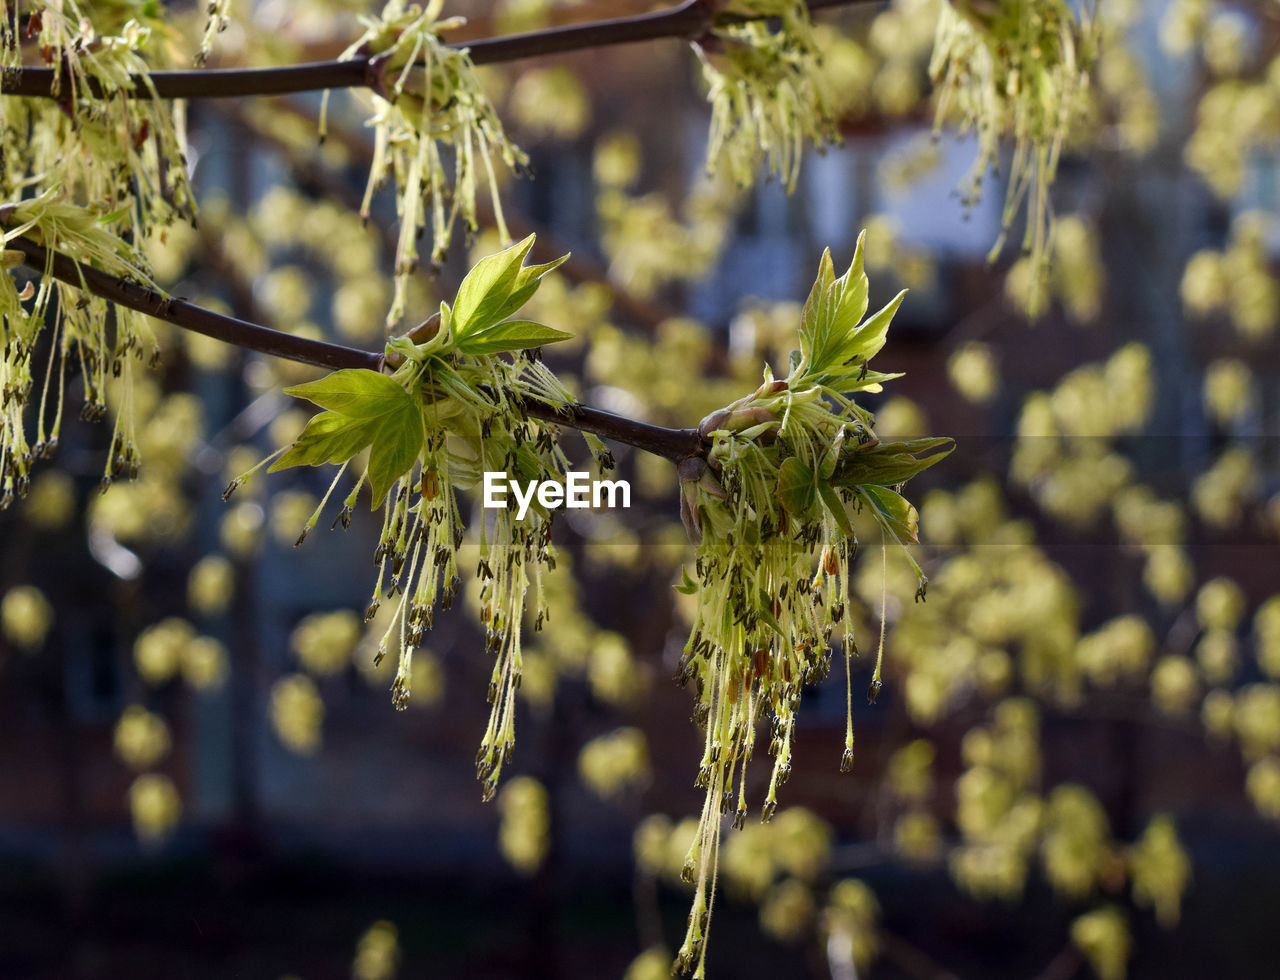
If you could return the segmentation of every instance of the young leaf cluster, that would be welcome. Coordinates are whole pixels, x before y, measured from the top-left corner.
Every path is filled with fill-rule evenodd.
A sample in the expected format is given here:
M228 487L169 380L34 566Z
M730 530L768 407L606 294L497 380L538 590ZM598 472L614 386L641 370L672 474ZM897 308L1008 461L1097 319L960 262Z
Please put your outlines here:
M4 81L0 73L0 194L5 241L20 235L111 273L150 284L146 263L134 245L194 212L187 174L182 118L168 102L125 97L130 90L150 87L149 66L168 64L175 48L153 2L86 3L28 3L25 18L0 18L0 69L8 72L34 60L55 70L55 99L3 97ZM141 317L129 310L109 311L107 302L46 276L38 287L29 283L20 292L7 274L0 283L0 311L4 317L3 412L0 469L4 500L25 489L33 457L52 452L58 443L68 359L80 368L86 392L82 414L89 419L105 416L108 375L121 379L121 396L104 480L138 468L130 380L135 360L155 357L155 341ZM23 410L38 378L40 387L34 444L28 439ZM5 266L10 270L21 263L21 252L6 251ZM42 370L32 360L49 350ZM40 341L48 325L53 337L47 346Z
M686 573L678 590L698 597L695 621L676 676L681 683L695 682L695 720L705 728L704 748L697 783L708 792L683 875L696 889L686 937L676 959L676 970L702 976L723 815L733 804L739 828L747 816L746 772L759 730L768 725L773 768L763 806L764 821L775 813L777 788L789 778L796 712L804 685L822 680L830 669L832 639L838 629L847 665L856 648L846 613L849 602L849 568L859 547L852 517L865 507L886 540L904 545L917 540L917 512L897 491L905 481L950 452L950 439L931 439L880 445L872 429L873 417L851 399L857 391L875 391L892 376L869 371L866 363L879 351L902 294L864 321L868 290L860 240L849 270L837 279L829 254L824 254L816 283L801 313L800 348L792 353L789 376L776 381L767 368L762 385L752 394L706 417L699 428L707 447L706 455L681 464L682 518L697 547L696 578ZM853 765L853 735L850 717L841 769ZM880 686L879 661L869 695L873 700ZM923 599L925 578L913 561Z
M136 475L139 460L133 410L133 374L137 361L154 362L158 357L157 342L146 317L126 308L109 309L107 301L53 278L48 267L38 285L28 280L20 290L11 274L0 274L0 315L3 319L3 359L0 363L0 508L26 493L32 462L55 452L64 412L66 376L70 365L81 374L83 389L82 418L96 421L106 415L109 379L120 378L121 390L103 482L104 488L115 474ZM50 265L54 250L117 275L148 282L138 253L105 227L110 218L67 202L55 187L36 197L0 208L0 225L5 243L22 235L47 246ZM24 262L26 253L6 247L2 253L6 271ZM35 401L35 439L29 439L28 408ZM53 339L47 348L40 342L51 318ZM48 350L42 371L34 362L38 354Z
M17 200L32 183L42 189L58 187L68 199L97 206L108 218L104 223L118 233L147 234L193 212L193 199L186 172L185 135L181 117L170 103L154 98L128 98L135 89L153 89L149 69L170 64L176 47L153 3L134 2L86 4L70 0L57 3L35 3L19 29L7 20L0 38L0 67L11 71L34 59L54 69L54 99L0 98L0 129L5 165L0 175L0 192L5 200Z
M384 600L397 600L378 648L377 660L394 650L399 660L391 695L398 708L408 704L414 651L433 622L436 606L450 607L461 585L460 558L465 526L460 492L475 488L487 470L520 481L562 480L570 465L556 441L557 427L525 414L528 399L568 409L574 400L536 355L536 348L569 335L532 321L509 318L533 296L542 278L564 260L525 266L533 236L480 262L465 278L451 307L443 302L435 326L389 342L386 358L394 373L349 369L285 390L322 408L270 468L332 464L354 468L360 473L335 522L347 525L362 486L369 484L372 507L383 509L383 525L375 555L378 575L366 617L371 620ZM523 521L505 508L479 524L477 572L487 645L496 658L488 695L493 711L476 761L487 799L495 793L501 768L514 746L514 697L523 672L521 629L527 594L533 593L538 630L546 619L541 573L556 560L550 537L552 513L535 499ZM304 529L299 544L318 520L324 500Z

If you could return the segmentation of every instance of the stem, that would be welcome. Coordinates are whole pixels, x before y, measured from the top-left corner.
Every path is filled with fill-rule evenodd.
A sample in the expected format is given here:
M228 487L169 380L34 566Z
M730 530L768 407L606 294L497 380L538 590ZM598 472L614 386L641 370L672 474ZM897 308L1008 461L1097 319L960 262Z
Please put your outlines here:
M673 37L694 39L711 30L714 17L710 0L686 0L676 7L661 11L558 27L498 38L482 39L467 43L473 63L479 65L505 62L534 56L564 53L570 51Z
M116 303L178 326L243 348L329 369L350 368L379 369L380 355L326 342L295 336L208 310L179 298L169 298L149 287L113 276L57 252L50 252L41 245L22 237L15 237L4 243L7 248L22 251L25 265L42 274L48 270L55 278Z
M47 269L53 277L106 299L177 326L246 349L332 370L347 368L381 370L385 362L382 354L297 336L217 313L178 298L169 298L148 287L110 275L20 236L6 241L5 247L23 252L25 264L42 275ZM704 451L697 429L674 429L657 426L582 405L561 407L526 399L523 409L535 418L592 433L674 461Z
M715 15L716 0L686 0L677 6L663 11L569 25L502 37L452 43L447 46L469 51L474 65L503 63L531 57L666 38L695 40L709 32L717 22L740 23L765 17ZM132 88L121 93L130 98L149 99L153 94L163 99L219 98L270 95L343 88L378 88L380 70L374 56L360 55L350 59L308 63L283 67L157 71L148 73L152 89L136 80ZM0 90L6 96L53 97L54 68L23 67L2 74ZM883 0L806 0L810 11L857 4L878 3ZM103 94L96 80L89 79L89 92L96 97Z

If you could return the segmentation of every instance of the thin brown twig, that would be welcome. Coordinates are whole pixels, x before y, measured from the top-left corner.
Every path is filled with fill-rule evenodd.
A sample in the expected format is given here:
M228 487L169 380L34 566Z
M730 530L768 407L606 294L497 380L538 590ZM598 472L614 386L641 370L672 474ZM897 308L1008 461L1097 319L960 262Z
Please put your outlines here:
M743 22L764 17L716 14L717 0L687 0L675 7L661 11L556 27L501 37L479 39L449 46L468 50L474 65L503 63L533 57L667 38L699 39L719 23ZM199 69L150 72L147 83L136 77L132 88L120 92L127 97L173 99L245 97L348 88L380 89L382 64L376 56L358 55L349 59L264 68ZM56 72L54 68L24 67L5 73L0 81L0 92L6 95L55 98ZM883 0L806 0L811 11ZM89 93L99 96L103 93L96 80L89 80Z
M168 297L147 286L110 275L20 236L7 240L6 247L24 253L24 264L41 273L47 271L55 278L91 292L114 303L138 311L177 326L246 349L332 370L347 368L382 370L385 361L382 354L289 334L215 312L178 298ZM670 429L581 405L561 407L527 399L522 407L532 417L598 435L674 461L702 451L703 445L696 429Z
M5 242L6 248L22 251L25 265L40 273L48 271L57 279L87 290L114 303L146 314L188 330L240 347L324 368L379 368L380 355L318 340L294 336L251 322L220 314L175 297L169 297L145 285L108 274L57 252L50 252L38 243L23 237L14 237Z

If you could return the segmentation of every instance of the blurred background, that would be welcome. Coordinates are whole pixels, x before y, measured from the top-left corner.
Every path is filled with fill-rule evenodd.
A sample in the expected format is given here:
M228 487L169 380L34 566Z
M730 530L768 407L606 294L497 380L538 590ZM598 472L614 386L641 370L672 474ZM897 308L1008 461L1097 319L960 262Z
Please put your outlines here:
M773 821L726 834L708 960L711 977L1272 977L1280 950L1273 911L1280 898L1280 290L1274 273L1279 240L1280 8L1264 0L1097 0L1102 41L1089 101L1053 183L1052 273L1038 282L1013 246L987 261L1001 228L1005 186L995 174L967 207L956 192L978 154L975 140L935 126L928 67L938 3L894 0L814 16L843 142L805 157L794 194L772 179L744 188L704 175L708 116L697 58L672 39L485 68L485 85L533 174L504 182L502 202L514 237L537 231L536 260L574 253L531 303L530 316L576 335L547 360L588 405L680 427L754 389L766 361L782 371L823 247L843 269L863 228L873 310L909 287L876 367L906 374L868 401L882 439L953 435L957 452L911 483L931 587L923 605L901 555L889 555L885 687L874 707L864 701L880 618L881 560L871 538L855 573L862 657L854 662L856 765L840 774L846 692L838 672L803 698L794 767ZM364 622L378 522L359 508L349 531L328 531L337 503L299 549L293 543L333 477L311 469L258 477L223 503L226 482L299 433L309 409L278 391L318 372L169 330L163 365L140 386L142 475L98 493L107 427L74 422L25 499L0 516L0 977L331 977L665 977L689 907L679 872L704 795L693 785L702 738L672 677L692 613L671 587L688 559L671 464L613 446L633 507L559 521L551 621L527 651L515 754L496 802L483 804L472 761L485 726L489 662L468 601L443 614L415 657L410 708L396 712ZM334 92L324 144L316 140L319 97L194 102L187 108L200 223L148 244L157 275L178 295L284 330L380 348L397 233L394 193L383 190L366 225L358 214L372 154L365 97ZM355 0L235 2L211 64L268 64L333 58L361 33ZM649 9L645 2L456 1L460 40ZM486 230L410 282L407 327L450 299L470 262L502 244ZM204 13L175 2L174 17L198 32Z

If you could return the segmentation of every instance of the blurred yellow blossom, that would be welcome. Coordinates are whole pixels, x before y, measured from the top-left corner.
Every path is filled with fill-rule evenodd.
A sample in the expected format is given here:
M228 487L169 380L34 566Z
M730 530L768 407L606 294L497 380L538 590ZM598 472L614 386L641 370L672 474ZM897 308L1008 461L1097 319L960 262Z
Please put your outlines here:
M1226 449L1211 466L1193 479L1191 493L1192 501L1201 519L1210 527L1225 528L1239 522L1245 504L1253 498L1260 485L1257 461L1250 450L1238 444Z
M353 980L393 980L398 970L399 956L398 934L395 925L387 921L379 921L372 924L359 940L352 969Z
M32 480L30 491L21 508L24 518L36 527L44 531L53 531L65 527L73 517L76 503L75 483L68 474L58 470L44 470Z
M1206 411L1212 420L1221 425L1228 425L1245 417L1253 406L1256 397L1252 372L1243 361L1232 358L1222 358L1212 362L1205 371L1203 398Z
M1266 676L1272 679L1280 678L1280 595L1273 595L1260 605L1254 617L1253 626L1256 654L1259 665Z
M565 139L576 137L590 121L591 106L587 92L576 72L565 66L527 69L518 77L511 89L509 106L513 117L523 128L536 135Z
M598 795L605 798L617 796L626 790L647 781L649 774L648 748L643 732L636 728L620 728L614 732L594 738L585 744L580 752L578 762L579 773L584 783Z
M1224 685L1232 680L1238 668L1237 642L1233 633L1226 629L1214 628L1204 633L1195 648L1195 655L1205 680L1212 685Z
M862 880L847 878L838 882L831 888L824 913L824 924L827 932L843 935L850 946L850 953L855 964L864 969L868 966L878 950L877 928L880 914L879 904L872 890Z
M994 354L990 346L979 342L971 341L965 343L950 356L947 363L948 374L952 384L967 401L979 404L991 401L999 391L1000 379Z
M1242 752L1249 759L1255 759L1280 749L1280 686L1272 684L1252 684L1241 689L1236 695L1233 717Z
M1152 696L1160 710L1171 715L1185 714L1198 696L1199 679L1194 663L1186 657L1169 654L1157 661L1151 675Z
M326 676L339 672L350 663L352 654L363 632L359 615L349 610L338 610L330 613L315 613L302 618L290 635L290 646L301 664L309 672L318 676Z
M798 942L806 935L816 912L813 896L809 887L796 879L788 878L775 885L766 895L761 905L759 914L761 929L769 936L783 942Z
M270 697L270 716L272 725L281 742L293 752L306 755L315 753L320 745L324 706L314 682L304 674L292 674L281 678L272 685Z
M669 818L661 814L654 814L646 817L638 823L633 833L633 853L638 867L649 875L657 876L665 870L673 826Z
M672 957L671 953L663 947L652 947L645 950L634 959L628 967L622 980L669 980Z
M1267 818L1280 821L1280 758L1270 755L1258 760L1251 765L1246 777L1246 789L1257 810Z
M223 555L207 555L194 566L189 574L187 591L188 603L192 610L204 616L216 616L226 611L233 597L235 580L233 564Z
M1229 738L1234 732L1234 700L1230 692L1220 689L1214 689L1207 693L1202 704L1201 713L1202 723L1211 736L1220 739Z
M1143 581L1148 590L1163 605L1173 605L1181 601L1190 590L1194 582L1194 568L1185 551L1172 545L1154 546L1149 552L1143 569Z
M171 744L168 726L164 719L137 704L127 707L117 723L114 734L114 745L116 753L127 765L136 770L146 769L156 764L168 753Z
M136 777L129 790L129 803L136 834L144 844L157 845L165 840L177 825L182 809L181 801L176 787L170 778L162 774L146 773Z
M1043 855L1046 874L1054 890L1072 899L1082 899L1090 893L1101 878L1108 855L1107 847L1108 829L1106 815L1097 800L1084 786L1064 785L1054 789L1047 801L1044 823Z
M1155 638L1149 626L1140 616L1131 614L1110 621L1093 633L1081 638L1076 649L1076 655L1081 667L1094 683L1104 686L1114 685L1121 677L1135 677L1145 670L1155 650Z
M222 643L212 637L198 636L189 641L182 650L181 667L183 678L188 685L198 691L210 691L221 687L227 676L230 668L228 651Z
M1132 943L1126 919L1122 911L1113 906L1107 906L1079 916L1072 924L1070 932L1072 941L1083 953L1101 980L1124 980Z
M930 793L932 786L932 765L935 755L934 746L928 740L916 739L894 752L889 761L888 770L889 782L896 796L906 800L922 800Z
M54 622L54 609L40 590L32 585L19 585L9 589L0 601L0 625L7 640L15 646L28 652L36 650L42 646Z
M498 806L501 818L499 833L499 847L503 855L520 874L532 874L543 862L549 843L549 819L547 791L540 782L529 777L515 777L499 791Z
M1128 849L1128 858L1135 902L1142 906L1153 906L1159 924L1168 930L1176 926L1180 915L1181 901L1191 879L1190 861L1180 842L1172 819L1165 814L1153 817L1137 844Z
M196 632L189 622L177 617L170 617L145 629L138 637L134 645L134 656L135 668L144 682L151 685L159 685L169 680L180 670L188 644L195 639Z
M223 547L236 558L247 558L261 547L261 532L264 516L261 506L252 501L245 500L230 507L222 519L220 527L220 537Z
M1245 611L1245 595L1239 585L1226 576L1219 576L1205 583L1198 592L1196 598L1196 615L1200 626L1205 629L1233 630L1239 623Z
M902 814L894 824L893 837L895 849L905 860L927 862L938 857L943 847L942 831L937 820L932 814L925 811L912 810Z

